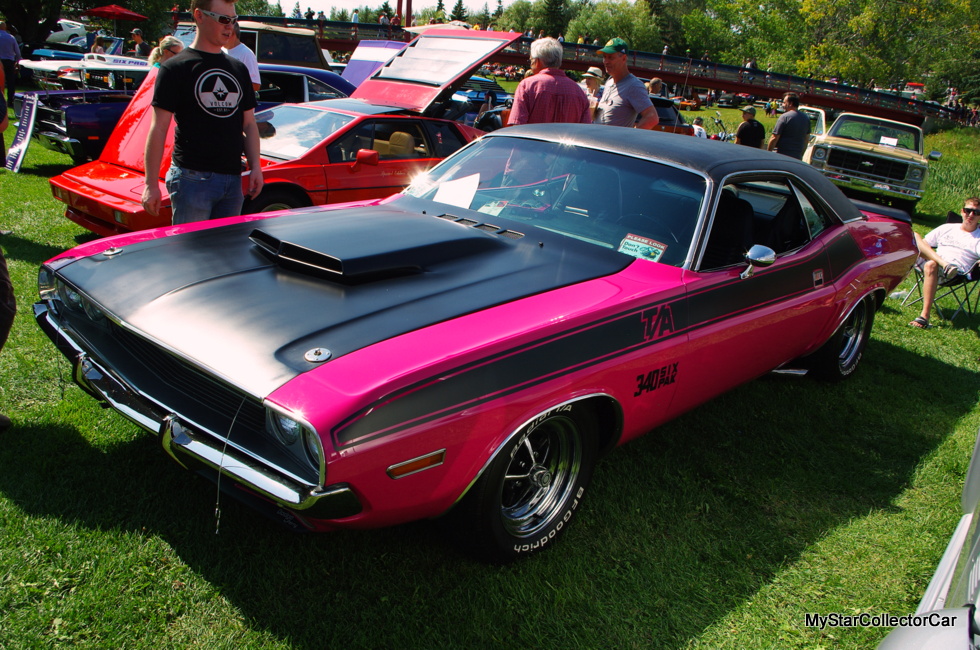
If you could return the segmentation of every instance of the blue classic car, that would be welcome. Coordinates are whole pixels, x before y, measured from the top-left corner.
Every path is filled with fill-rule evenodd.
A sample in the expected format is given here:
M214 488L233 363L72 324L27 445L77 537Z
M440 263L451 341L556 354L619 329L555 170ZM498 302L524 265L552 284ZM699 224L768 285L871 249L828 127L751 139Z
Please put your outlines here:
M31 93L37 96L36 114L32 137L47 148L67 154L77 163L97 159L120 117L131 99L131 94L112 90L78 90L74 91L42 91L18 94L15 109L21 120L28 119L21 111ZM329 70L260 63L261 86L257 94L258 104L257 110L264 110L285 102L303 102L346 97L353 92L354 86L339 75Z

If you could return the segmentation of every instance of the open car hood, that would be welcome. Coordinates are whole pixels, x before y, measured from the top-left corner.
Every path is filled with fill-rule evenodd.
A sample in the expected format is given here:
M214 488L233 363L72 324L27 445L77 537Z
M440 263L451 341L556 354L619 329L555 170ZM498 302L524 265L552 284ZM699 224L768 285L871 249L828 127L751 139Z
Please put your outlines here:
M349 59L341 76L351 82L354 86L358 86L377 71L381 67L386 64L403 49L407 47L407 43L392 41L361 40Z
M436 102L449 98L458 90L480 65L493 55L519 39L522 35L508 32L428 29L361 84L352 96L368 103L392 106L423 114Z

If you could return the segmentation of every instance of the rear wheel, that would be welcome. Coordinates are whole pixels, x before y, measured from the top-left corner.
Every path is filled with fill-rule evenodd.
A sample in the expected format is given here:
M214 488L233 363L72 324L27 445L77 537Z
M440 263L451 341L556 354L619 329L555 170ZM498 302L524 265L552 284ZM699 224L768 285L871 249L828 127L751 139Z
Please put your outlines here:
M504 445L454 512L451 521L456 533L469 551L491 562L508 562L548 547L567 526L579 505L593 473L597 452L597 438L594 414L585 406L573 404L557 407L536 418Z
M835 334L816 352L809 359L809 367L813 374L823 379L834 381L847 378L857 369L870 336L875 314L875 301L873 296L868 296L855 306Z

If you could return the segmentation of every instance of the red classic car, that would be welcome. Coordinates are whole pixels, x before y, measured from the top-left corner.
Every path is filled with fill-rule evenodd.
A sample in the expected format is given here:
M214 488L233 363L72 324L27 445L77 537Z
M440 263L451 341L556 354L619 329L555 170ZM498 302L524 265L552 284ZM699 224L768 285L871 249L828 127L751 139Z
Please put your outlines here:
M447 119L430 117L441 112L453 93L487 57L521 37L517 34L480 31L428 30L360 85L350 98L282 106L256 114L260 129L262 166L266 185L259 196L246 201L242 213L248 213L385 197L405 187L416 176L483 133ZM103 236L168 225L172 218L163 176L159 179L163 201L160 215L152 217L143 208L140 201L144 179L144 148L150 121L154 71L137 92L97 160L66 171L50 180L54 196L67 204L66 217ZM167 173L173 137L170 133L160 174Z
M848 378L861 362L877 308L909 270L917 254L907 214L884 208L888 215L863 213L814 167L780 154L672 134L592 125L553 124L504 128L468 145L388 199L199 223L101 239L67 251L41 266L36 320L73 365L72 376L85 390L158 436L167 454L244 501L295 528L317 530L376 527L444 515L468 548L493 561L507 561L551 546L583 505L599 456L725 391L777 368L799 368L828 379Z

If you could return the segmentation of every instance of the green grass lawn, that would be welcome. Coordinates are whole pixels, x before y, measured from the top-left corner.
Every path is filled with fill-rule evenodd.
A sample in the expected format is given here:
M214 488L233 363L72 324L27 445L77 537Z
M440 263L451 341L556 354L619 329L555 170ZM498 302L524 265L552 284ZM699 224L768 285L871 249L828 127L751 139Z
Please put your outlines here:
M15 427L0 437L0 648L186 648L869 648L887 633L886 629L805 628L804 613L909 613L914 609L957 521L961 485L980 420L977 319L964 318L923 331L906 326L917 311L890 298L879 313L861 370L849 381L833 386L802 377L769 376L741 387L602 459L590 495L563 541L547 552L504 568L478 564L443 539L437 526L425 522L381 530L300 536L286 531L233 502L222 500L217 528L214 485L194 478L166 456L152 436L97 404L69 381L67 365L32 320L39 263L92 236L66 220L46 181L70 166L69 158L32 146L20 174L0 173L0 227L15 231L0 240L12 270L20 312L0 360L0 410L13 418ZM976 132L963 130L930 136L926 145L943 152L915 221L924 233L979 188L980 152Z

